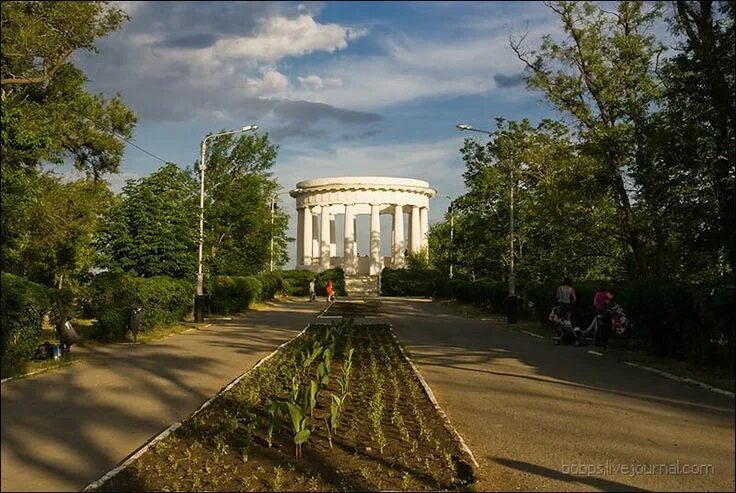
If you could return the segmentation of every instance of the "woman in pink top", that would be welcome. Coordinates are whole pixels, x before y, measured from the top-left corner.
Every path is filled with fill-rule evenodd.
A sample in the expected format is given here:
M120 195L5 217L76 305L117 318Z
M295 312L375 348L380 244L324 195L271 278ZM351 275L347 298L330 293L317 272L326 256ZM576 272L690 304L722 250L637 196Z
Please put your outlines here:
M597 311L600 322L595 335L595 342L596 346L605 348L609 337L611 324L611 315L609 309L610 304L613 298L613 294L604 286L601 286L595 294L593 301L593 303Z

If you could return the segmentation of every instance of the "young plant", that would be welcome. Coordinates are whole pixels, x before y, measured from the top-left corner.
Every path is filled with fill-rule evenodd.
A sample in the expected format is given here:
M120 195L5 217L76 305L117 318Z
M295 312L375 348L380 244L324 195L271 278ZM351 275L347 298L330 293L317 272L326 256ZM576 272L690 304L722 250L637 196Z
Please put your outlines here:
M304 408L290 402L286 402L291 420L293 436L293 440L295 445L295 455L297 460L300 460L302 456L302 444L308 441L311 433L311 427Z
M281 426L281 418L283 407L283 402L274 396L270 396L267 401L268 426L267 433L267 437L268 447L271 448L274 431L278 431Z

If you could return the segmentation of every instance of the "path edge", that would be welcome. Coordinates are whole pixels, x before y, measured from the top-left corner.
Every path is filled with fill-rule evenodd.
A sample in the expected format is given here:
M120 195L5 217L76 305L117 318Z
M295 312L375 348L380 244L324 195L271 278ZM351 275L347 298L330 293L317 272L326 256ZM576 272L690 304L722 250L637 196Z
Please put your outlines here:
M426 394L429 398L437 412L440 416L446 429L459 443L462 451L467 455L471 462L477 477L480 467L472 451L467 445L463 438L451 422L449 418L439 404L430 387L413 362L405 352L393 330L393 325L389 323L389 332L394 340L404 358L410 365L415 375L420 382Z
M150 439L130 455L121 463L98 479L84 487L81 491L86 492L95 490L127 468L130 464L142 455L149 449L157 443L167 437L181 426L183 422L195 416L206 408L216 399L236 385L240 381L273 357L285 346L304 335L312 323L308 323L297 335L278 346L274 351L258 360L254 366L244 372L218 391L215 395L203 403L197 410L175 423L171 425L154 437Z

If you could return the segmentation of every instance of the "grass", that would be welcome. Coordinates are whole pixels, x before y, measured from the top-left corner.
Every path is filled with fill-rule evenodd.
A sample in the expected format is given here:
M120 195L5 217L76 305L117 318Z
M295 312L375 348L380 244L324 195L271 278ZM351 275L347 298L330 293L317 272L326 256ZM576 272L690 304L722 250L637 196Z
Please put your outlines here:
M93 329L94 319L72 319L71 322L81 341L73 346L71 354L63 356L59 359L35 360L12 364L5 361L0 362L0 378L19 377L68 365L80 360L83 356L73 350L75 346L86 346L105 345L110 343L95 340L90 336ZM169 326L158 326L145 333L138 334L137 343L144 344L156 341L172 335L180 334L199 325L191 322L180 322ZM39 345L47 342L58 345L58 341L55 331L46 318L43 323ZM129 342L134 342L129 332L124 341L117 341L112 343Z

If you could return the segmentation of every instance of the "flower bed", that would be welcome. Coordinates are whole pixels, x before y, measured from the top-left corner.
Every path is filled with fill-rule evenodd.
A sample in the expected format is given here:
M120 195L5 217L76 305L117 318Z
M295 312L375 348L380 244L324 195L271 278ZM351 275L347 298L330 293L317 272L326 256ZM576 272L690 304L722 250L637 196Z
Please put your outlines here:
M202 411L188 418L178 429L146 451L119 473L100 486L101 491L159 490L351 491L464 489L474 481L473 472L460 447L434 408L386 325L354 325L350 319L331 325L312 325L302 335L285 346L271 359L251 372Z

